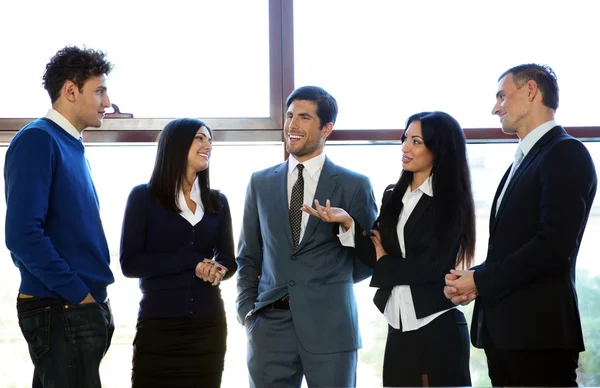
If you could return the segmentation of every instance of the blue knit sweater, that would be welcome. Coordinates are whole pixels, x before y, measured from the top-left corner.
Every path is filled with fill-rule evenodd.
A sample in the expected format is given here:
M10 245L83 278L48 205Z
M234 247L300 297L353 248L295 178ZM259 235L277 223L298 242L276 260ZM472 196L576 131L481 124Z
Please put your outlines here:
M14 262L21 272L20 292L40 297L62 298L73 304L80 303L90 292L96 301L103 302L107 297L107 286L115 281L109 266L110 256L100 217L97 193L91 178L83 144L68 133L57 124L46 118L41 118L29 124L18 132L11 142L7 151L4 172L7 207L6 222L6 243Z
M231 214L226 196L220 194L221 209L218 214L206 211L200 222L193 226L179 214L162 207L150 199L147 184L135 186L131 192L126 207L122 229L120 262L123 273L126 277L140 278L140 290L143 294L139 311L139 318L201 318L224 319L225 315L219 287L208 283L195 276L195 266L206 258L213 259L229 269L223 279L229 279L238 269L235 261Z

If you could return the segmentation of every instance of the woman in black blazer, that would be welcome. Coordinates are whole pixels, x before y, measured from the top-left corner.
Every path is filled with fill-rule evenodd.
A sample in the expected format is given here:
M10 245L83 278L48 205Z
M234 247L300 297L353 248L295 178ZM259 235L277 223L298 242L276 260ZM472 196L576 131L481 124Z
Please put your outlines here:
M462 312L444 296L444 275L452 268L470 266L474 254L475 240L475 216L464 133L455 119L443 112L423 112L411 116L407 121L407 129L402 136L402 171L399 181L385 190L379 217L369 237L355 221L355 247L366 262L374 268L371 286L379 288L373 301L389 322L383 369L383 386L467 386L471 384L469 368L470 349L467 324ZM304 206L305 211L328 222L344 223L350 216L343 209L333 208L328 203L325 207L317 205L315 209Z

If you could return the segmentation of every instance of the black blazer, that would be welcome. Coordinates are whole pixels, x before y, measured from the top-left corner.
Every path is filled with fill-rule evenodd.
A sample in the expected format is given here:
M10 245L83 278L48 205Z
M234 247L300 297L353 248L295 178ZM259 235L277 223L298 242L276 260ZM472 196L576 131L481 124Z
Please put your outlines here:
M503 176L495 196L490 217L490 234L486 261L475 269L474 278L478 291L471 330L472 343L478 347L485 347L488 340L502 350L558 348L584 350L575 286L575 267L579 247L597 187L595 167L589 153L583 144L566 133L562 127L556 126L542 137L525 157L508 186L497 214L495 214L496 202L510 171ZM484 324L490 337L485 337L482 331Z
M447 238L439 243L440 251L444 253L433 263L435 253L431 249L431 242L427 236L434 223L432 208L432 204L435 198L423 195L408 219L404 229L406 256L403 260L397 233L392 240L384 242L384 246L388 247L387 255L377 261L375 249L368 232L364 231L359 224L355 222L356 234L355 245L362 260L374 269L370 286L379 288L374 298L374 302L382 313L394 286L401 285L410 285L417 318L422 318L455 306L444 296L443 289L445 284L444 275L454 268L459 247L460 234L458 230L454 233L447 233ZM394 185L390 185L383 194L382 207L390 199ZM376 229L379 217L374 226Z

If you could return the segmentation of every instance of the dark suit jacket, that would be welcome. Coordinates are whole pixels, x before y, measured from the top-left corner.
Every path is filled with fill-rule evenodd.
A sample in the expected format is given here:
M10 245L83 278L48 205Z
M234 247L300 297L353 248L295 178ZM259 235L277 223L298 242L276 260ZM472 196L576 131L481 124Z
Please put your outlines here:
M446 234L444 239L439 241L439 248L435 253L431 248L431 235L430 231L434 223L432 208L432 204L435 198L423 195L408 219L404 229L406 258L403 259L397 234L393 235L393 241L384 241L388 254L377 261L374 247L368 233L363 231L360 225L356 224L356 246L366 264L374 268L370 286L379 288L374 298L374 302L382 313L394 286L401 285L410 285L417 319L455 306L444 296L443 289L445 284L444 275L454 268L459 247L460 234L458 230L453 233ZM390 185L383 194L382 207L390 200L394 185Z
M355 248L342 246L337 235L339 225L332 225L311 216L298 247L294 249L289 217L287 193L288 161L281 164L253 174L247 190L237 261L239 268L237 274L238 297L236 302L239 322L243 322L245 316L252 309L256 315L263 308L286 295L290 297L290 308L296 333L302 346L311 353L322 354L350 351L361 347L356 301L353 288L354 284L370 276L373 270L357 258ZM333 206L344 208L359 223L372 225L376 217L377 209L370 182L367 177L338 166L326 158L319 180L314 198L324 205L328 198Z
M595 167L589 153L583 144L566 133L562 127L556 126L542 137L524 158L510 182L497 214L495 214L496 202L509 174L505 174L497 190L490 218L490 232L487 260L475 269L474 278L478 291L471 331L472 343L478 347L486 347L482 333L483 324L487 329L491 340L496 347L507 350L558 348L584 350L575 286L575 267L579 247L597 187Z

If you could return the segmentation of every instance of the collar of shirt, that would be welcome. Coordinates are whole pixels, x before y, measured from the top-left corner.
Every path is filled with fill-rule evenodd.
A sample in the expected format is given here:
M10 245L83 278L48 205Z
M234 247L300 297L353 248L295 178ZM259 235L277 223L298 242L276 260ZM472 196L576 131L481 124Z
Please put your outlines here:
M524 155L523 157L527 156L528 153L541 138L548 132L557 125L556 120L551 120L539 126L529 133L525 138L520 141L519 146Z
M194 225L199 222L202 217L204 213L202 202L200 196L200 190L199 181L197 177L192 186L190 194L190 199L197 204L196 212L192 213L188 206L184 195L183 190L179 190L178 197L178 206L180 210L180 214Z
M45 117L56 123L58 125L64 130L75 138L79 140L81 138L81 134L64 116L54 109L50 109L47 113Z
M429 196L429 197L433 197L432 178L431 174L418 188L413 191L411 191L411 187L409 183L407 190L405 194L405 196L413 194L420 192Z
M321 170L324 164L326 157L324 153L320 154L302 163L304 165L305 169L311 177ZM288 159L288 176L291 176L295 168L300 162L291 154Z

